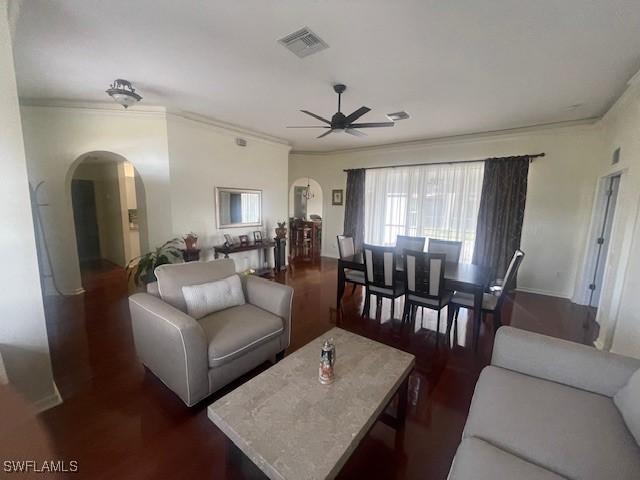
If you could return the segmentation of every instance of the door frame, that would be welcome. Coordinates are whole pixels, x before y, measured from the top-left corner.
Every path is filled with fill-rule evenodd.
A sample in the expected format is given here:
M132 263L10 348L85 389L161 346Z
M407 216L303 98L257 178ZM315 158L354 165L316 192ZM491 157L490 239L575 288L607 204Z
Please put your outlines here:
M626 168L600 176L597 181L595 194L592 207L591 219L585 242L584 253L581 272L575 288L574 294L572 298L572 302L580 305L589 305L591 298L591 291L588 286L593 282L594 270L596 266L596 257L598 249L598 245L595 240L600 234L607 206L603 200L612 177L620 176L616 202L616 207L613 213L612 224L609 242L607 242L607 253L605 261L602 267L603 271L603 275L602 279L603 283L600 288L600 299L602 293L610 258L609 251L612 239L617 232L618 214L619 207L618 202L620 195L620 188L627 172Z

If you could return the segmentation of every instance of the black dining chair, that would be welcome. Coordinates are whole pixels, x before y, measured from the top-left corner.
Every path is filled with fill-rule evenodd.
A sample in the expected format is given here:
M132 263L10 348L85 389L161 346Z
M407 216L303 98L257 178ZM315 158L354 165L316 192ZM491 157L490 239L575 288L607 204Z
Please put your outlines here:
M380 307L382 298L387 298L391 300L391 318L394 318L395 299L404 295L405 291L404 283L395 276L396 268L396 262L395 247L376 246L365 244L363 251L365 270L365 279L366 283L365 302L362 314L363 318L369 310L370 302L370 296L375 294L377 310Z
M437 332L440 333L440 317L441 311L450 301L452 293L444 288L445 284L444 276L446 259L445 254L435 253L428 253L420 251L404 250L403 254L404 260L404 269L406 293L403 320L409 322L416 308L422 307L437 311Z
M355 255L355 249L353 237L342 235L337 235L338 252L341 259L343 259ZM356 270L344 268L345 281L353 284L352 295L358 285L366 285L365 276L364 272Z
M494 322L494 332L502 325L501 318L501 309L509 287L515 278L518 270L523 260L525 255L523 251L518 248L514 254L507 270L502 287L498 290L488 293L484 293L481 310L481 320L482 322L487 314L492 314ZM458 314L460 308L465 308L472 311L474 307L474 297L471 293L455 292L450 301L450 308L447 321L447 338L449 338L451 327L454 319L457 320Z
M455 263L459 263L463 244L463 241L452 241L429 238L428 249L428 253L441 253L446 255L446 261Z
M405 249L415 251L424 251L424 246L426 241L426 237L420 237L401 235L397 235L396 240L396 253L402 255Z

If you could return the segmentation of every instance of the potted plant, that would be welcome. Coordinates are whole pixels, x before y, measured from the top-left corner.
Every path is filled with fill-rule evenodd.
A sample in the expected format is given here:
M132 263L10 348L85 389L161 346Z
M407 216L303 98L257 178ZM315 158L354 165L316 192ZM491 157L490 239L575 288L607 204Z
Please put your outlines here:
M182 253L178 247L182 241L178 237L168 241L153 251L133 259L128 263L127 268L129 272L129 279L133 275L134 281L136 285L145 285L153 282L157 280L154 271L156 267L160 265L172 263L178 258L182 258Z

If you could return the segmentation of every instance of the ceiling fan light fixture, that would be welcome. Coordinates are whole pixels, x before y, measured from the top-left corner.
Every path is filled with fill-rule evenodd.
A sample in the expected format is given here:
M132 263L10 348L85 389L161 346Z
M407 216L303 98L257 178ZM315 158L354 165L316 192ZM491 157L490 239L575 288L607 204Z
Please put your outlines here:
M135 90L129 81L122 79L116 79L106 91L107 94L115 101L126 109L130 106L135 104L141 100L142 98Z

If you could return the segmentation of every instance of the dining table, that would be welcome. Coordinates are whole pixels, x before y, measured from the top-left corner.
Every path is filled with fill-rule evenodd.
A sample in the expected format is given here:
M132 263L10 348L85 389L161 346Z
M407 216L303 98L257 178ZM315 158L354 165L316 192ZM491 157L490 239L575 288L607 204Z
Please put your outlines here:
M445 269L444 276L446 290L469 293L474 296L473 320L474 328L474 342L477 346L481 321L481 315L483 296L491 280L491 269L480 265L465 263L445 262ZM343 257L338 260L337 312L339 311L345 288L345 268L364 272L365 268L363 253L356 253L355 255ZM396 265L396 275L399 280L404 281L403 263L399 261Z

